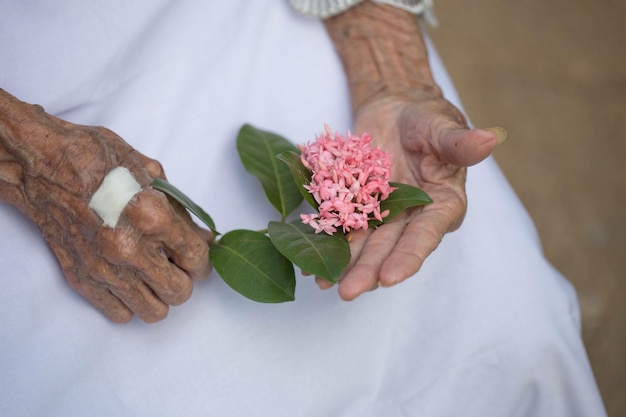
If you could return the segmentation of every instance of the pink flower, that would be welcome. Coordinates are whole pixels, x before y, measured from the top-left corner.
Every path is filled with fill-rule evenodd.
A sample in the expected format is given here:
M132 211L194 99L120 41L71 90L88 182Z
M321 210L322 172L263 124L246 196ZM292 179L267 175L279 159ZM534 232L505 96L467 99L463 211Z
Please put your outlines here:
M324 232L331 235L340 228L344 233L358 229L367 229L369 220L381 220L389 214L388 210L380 212L380 202L386 199L394 189L388 184L391 173L391 160L388 154L379 148L370 148L371 136L365 132L362 136L352 135L349 131L345 137L338 133L333 134L329 127L325 125L325 133L317 137L313 144L299 145L302 163L312 174L310 183L303 186L312 195L318 204L319 214L301 214L302 222L314 228L316 233Z

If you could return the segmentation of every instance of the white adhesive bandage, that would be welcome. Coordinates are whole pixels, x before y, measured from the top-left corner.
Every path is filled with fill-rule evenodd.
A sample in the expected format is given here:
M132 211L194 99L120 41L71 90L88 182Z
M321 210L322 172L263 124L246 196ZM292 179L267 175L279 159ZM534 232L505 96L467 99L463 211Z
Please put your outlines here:
M127 168L123 167L117 167L110 171L105 177L100 186L93 195L88 206L95 211L103 221L104 225L113 228L117 225L120 216L123 210L131 199L141 190L141 186Z

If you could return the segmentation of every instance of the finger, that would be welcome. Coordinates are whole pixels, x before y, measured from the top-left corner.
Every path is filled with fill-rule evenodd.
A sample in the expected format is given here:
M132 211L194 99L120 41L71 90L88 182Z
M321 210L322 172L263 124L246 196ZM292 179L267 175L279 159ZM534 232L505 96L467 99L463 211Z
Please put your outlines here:
M207 242L191 229L189 225L180 220L175 223L173 228L162 235L158 236L163 243L166 252L176 265L187 273L192 279L202 279L208 277L211 271L208 254L208 246Z
M321 277L317 276L314 277L316 283L321 290L326 290L331 288L335 285L334 284ZM301 271L302 276L311 276L311 274L305 271Z
M464 202L451 193L447 200L440 199L437 206L427 206L412 215L401 236L397 241L393 250L384 261L380 269L380 282L382 286L393 286L412 276L419 271L425 260L437 247L446 233L455 227L461 221L464 211Z
M345 277L350 275L350 271L358 261L360 257L362 251L369 236L373 232L372 228L368 230L363 230L351 231L349 237L350 260L344 269L339 279L339 290L341 283L345 278ZM320 287L322 289L326 288ZM318 284L319 287L319 281Z
M443 161L454 165L467 167L477 164L489 156L498 144L502 143L506 138L506 131L501 128L491 128L489 129L442 129L439 134L437 142L437 149Z
M361 250L359 257L348 271L340 282L338 291L341 298L345 300L352 300L365 292L378 288L380 269L386 259L392 251L404 228L404 222L399 219L393 219L395 220L381 226L370 234L367 238Z
M148 286L144 281L144 275L133 267L134 263L138 262L137 251L137 243L127 238L133 235L132 231L106 228L102 228L97 238L100 244L98 248L102 256L91 269L91 279L99 283L119 299L135 314L145 322L150 323L162 320L167 316L169 308ZM123 237L106 238L107 233ZM106 241L109 245L101 244Z
M155 294L143 281L140 276L128 270L120 270L116 276L101 277L100 279L105 282L112 294L116 295L120 300L142 320L147 323L153 323L162 320L167 317L169 306L159 299Z
M195 233L191 226L176 214L164 194L152 189L146 189L140 193L128 204L123 213L126 217L127 224L144 233L146 237L161 242L167 254L177 266L191 277L195 279L206 278L210 273L211 269L208 257L208 244L199 234Z
M131 320L133 316L132 311L106 288L100 284L92 281L78 272L74 259L65 248L53 241L48 241L53 252L59 261L67 281L72 288L104 315L114 322L119 323L125 323Z
M343 273L340 279L341 281L358 260L365 245L369 236L375 229L371 229L365 230L355 230L351 231L348 237L350 253L350 260Z
M141 274L145 282L163 302L174 306L182 304L190 298L193 290L193 284L191 279L185 272L181 270L169 261L166 255L161 249L156 247L150 248L146 246L142 246L138 259L143 260L141 264L134 266Z
M105 287L99 284L80 281L71 285L78 293L109 319L114 322L121 324L129 322L134 315L131 309Z
M186 273L170 263L166 255L161 249L159 241L144 239L138 239L136 231L128 227L118 227L114 229L108 228L101 229L98 234L98 249L103 259L114 265L122 265L126 268L131 269L152 289L159 299L168 304L173 305L180 305L191 296L193 286L190 278ZM99 275L106 276L111 272L104 270Z
M324 279L319 277L315 277L315 281L318 286L321 290L326 290L331 288L335 285L330 282Z
M205 242L209 245L213 240L213 235L211 231L203 228L197 225L192 219L188 211L180 204L174 200L166 196L171 205L173 209L180 218L190 226L194 233L195 233Z
M106 288L123 303L144 322L151 323L162 320L167 316L169 309L167 305L155 295L155 294L144 282L140 274L131 267L127 266L120 266L110 263L106 260L102 259L93 270L91 279Z

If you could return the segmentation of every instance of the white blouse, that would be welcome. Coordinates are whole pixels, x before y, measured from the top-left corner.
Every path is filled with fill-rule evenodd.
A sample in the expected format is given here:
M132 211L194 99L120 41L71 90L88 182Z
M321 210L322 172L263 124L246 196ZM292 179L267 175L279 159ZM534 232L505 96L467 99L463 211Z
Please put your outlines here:
M168 319L150 326L136 319L123 326L110 322L67 286L59 266L33 224L8 205L0 202L0 321L0 410L6 416L306 416L310 417L349 416L603 416L604 411L582 342L577 297L571 285L545 260L533 224L492 158L468 170L469 209L462 229L447 235L416 276L393 288L373 291L350 303L341 301L334 290L320 291L310 277L297 276L296 301L277 305L258 304L235 293L215 275L195 285L190 301L171 309ZM205 0L20 0L0 0L0 86L24 101L43 105L49 112L76 123L108 126L141 152L162 162L169 179L211 214L221 232L239 228L261 229L275 216L256 180L242 168L235 150L235 134L244 122L279 133L297 143L311 140L326 124L344 133L351 125L350 105L341 65L320 21L295 13L285 1L266 0L209 2ZM431 48L434 74L449 100L461 106L436 52Z

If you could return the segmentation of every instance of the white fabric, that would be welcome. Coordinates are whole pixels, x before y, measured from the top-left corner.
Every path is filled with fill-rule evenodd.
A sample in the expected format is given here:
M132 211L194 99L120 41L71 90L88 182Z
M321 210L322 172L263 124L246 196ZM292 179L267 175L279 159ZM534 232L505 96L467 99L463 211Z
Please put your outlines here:
M322 18L324 18L336 15L350 8L364 0L289 0L292 7L301 13ZM378 3L391 5L417 15L423 15L428 24L432 26L437 26L438 22L433 9L433 0L371 0Z
M131 172L126 167L116 167L109 172L104 178L101 184L92 196L89 203L89 207L95 211L103 221L104 226L114 228L117 224L123 210L133 197L141 190L141 186L135 179Z
M469 208L463 228L447 236L417 275L395 288L377 290L349 303L340 301L334 290L320 292L310 278L298 276L296 302L277 305L256 304L236 294L216 276L196 285L190 301L171 310L166 320L150 326L136 319L123 326L108 321L70 289L36 228L9 205L0 204L0 269L3 279L0 294L0 411L6 416L373 416L603 416L604 412L580 337L578 304L572 287L544 260L534 226L492 158L469 170ZM311 139L326 123L339 132L351 127L349 102L340 64L320 22L294 14L285 1L126 0L0 1L0 86L23 100L42 104L47 110L73 122L108 126L145 154L162 162L170 181L186 192L212 215L220 232L240 228L261 229L269 219L278 218L256 181L240 165L235 149L235 134L244 122L283 134L298 143ZM438 58L433 54L434 74L450 99L459 102Z

